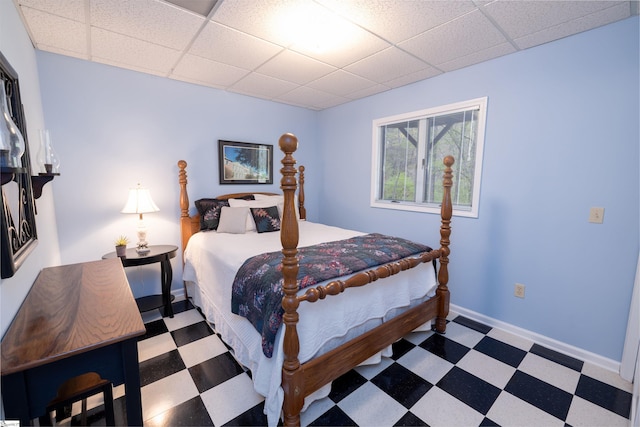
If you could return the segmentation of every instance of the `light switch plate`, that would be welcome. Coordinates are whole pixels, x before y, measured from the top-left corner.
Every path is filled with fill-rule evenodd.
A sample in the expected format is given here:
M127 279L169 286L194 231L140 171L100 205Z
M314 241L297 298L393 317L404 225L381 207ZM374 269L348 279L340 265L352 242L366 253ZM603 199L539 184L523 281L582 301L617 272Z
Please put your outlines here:
M591 209L590 207L589 222L592 223L596 223L600 224L603 223L604 215L604 208L602 207L592 207Z

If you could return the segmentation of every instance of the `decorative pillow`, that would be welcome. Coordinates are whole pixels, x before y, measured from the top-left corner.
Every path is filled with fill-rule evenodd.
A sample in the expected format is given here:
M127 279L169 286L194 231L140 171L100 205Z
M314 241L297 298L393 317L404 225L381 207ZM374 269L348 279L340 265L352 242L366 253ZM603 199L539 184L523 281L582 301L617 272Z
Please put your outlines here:
M221 209L220 220L217 229L218 234L219 233L244 234L246 230L246 219L245 219L249 212L249 208L245 207L229 207L223 206Z
M221 207L226 206L230 206L228 200L217 199L213 198L205 198L196 200L195 205L200 216L200 230L216 230L219 222ZM244 200L255 200L254 195L250 194L237 199Z
M266 201L271 200L278 208L280 217L284 216L283 215L284 203L284 195L272 195L254 194L255 200L258 201ZM295 194L294 202L296 217L299 221L300 217L298 202L298 198Z
M256 229L258 233L278 231L280 230L280 219L277 206L273 206L265 208L260 207L258 208L250 208L251 214L255 223Z
M246 200L230 199L229 202L231 207L236 207L259 208L266 208L274 206L276 204L271 200ZM246 231L256 231L256 226L252 216L251 216L247 210L246 223Z
M228 208L229 204L227 200L214 199L205 199L196 200L195 205L200 215L200 230L216 230L218 226L220 218L221 209L224 205Z

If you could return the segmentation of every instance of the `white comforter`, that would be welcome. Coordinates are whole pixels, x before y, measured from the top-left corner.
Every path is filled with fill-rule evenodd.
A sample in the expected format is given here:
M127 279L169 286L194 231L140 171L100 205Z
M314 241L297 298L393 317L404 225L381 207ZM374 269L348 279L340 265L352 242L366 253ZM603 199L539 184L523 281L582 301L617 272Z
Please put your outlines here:
M264 233L228 234L209 231L196 233L190 240L185 253L184 281L195 283L194 301L203 311L208 320L214 324L216 330L234 350L235 356L240 362L251 370L255 391L266 397L265 404L269 425L276 425L280 416L284 395L281 386L281 370L284 357L282 348L284 335L282 326L277 335L272 358L264 357L261 346L261 335L245 318L231 313L231 288L236 272L248 257L265 252L282 250L279 232ZM338 345L347 338L358 335L376 326L396 313L398 309L412 305L433 294L436 284L434 271L430 262L385 280L379 280L363 287L350 289L338 296L314 303L302 303L299 308L300 320L297 328L300 342L299 359L302 363ZM323 242L346 239L362 233L305 221L299 221L299 248ZM329 386L315 396L321 397L329 393Z

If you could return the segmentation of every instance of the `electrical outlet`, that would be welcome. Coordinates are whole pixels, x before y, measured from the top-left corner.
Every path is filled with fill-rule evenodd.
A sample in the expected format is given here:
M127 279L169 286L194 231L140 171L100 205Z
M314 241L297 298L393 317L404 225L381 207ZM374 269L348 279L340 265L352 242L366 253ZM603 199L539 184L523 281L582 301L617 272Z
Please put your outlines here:
M515 285L514 292L514 296L521 298L524 298L525 296L525 286L524 284L516 283Z
M590 207L589 222L592 223L597 223L599 224L603 223L604 213L604 208L602 207L592 207L591 209Z

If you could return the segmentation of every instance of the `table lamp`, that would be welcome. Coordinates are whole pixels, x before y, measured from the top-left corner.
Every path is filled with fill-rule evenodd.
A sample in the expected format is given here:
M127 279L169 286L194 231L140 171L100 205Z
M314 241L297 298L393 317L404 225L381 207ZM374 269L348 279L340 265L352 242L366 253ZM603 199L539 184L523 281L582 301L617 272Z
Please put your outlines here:
M152 199L149 190L138 185L138 186L129 190L129 194L128 199L121 213L132 213L139 214L139 218L137 230L138 241L136 250L139 255L146 255L150 251L146 240L147 230L143 218L143 214L159 211L159 209Z

